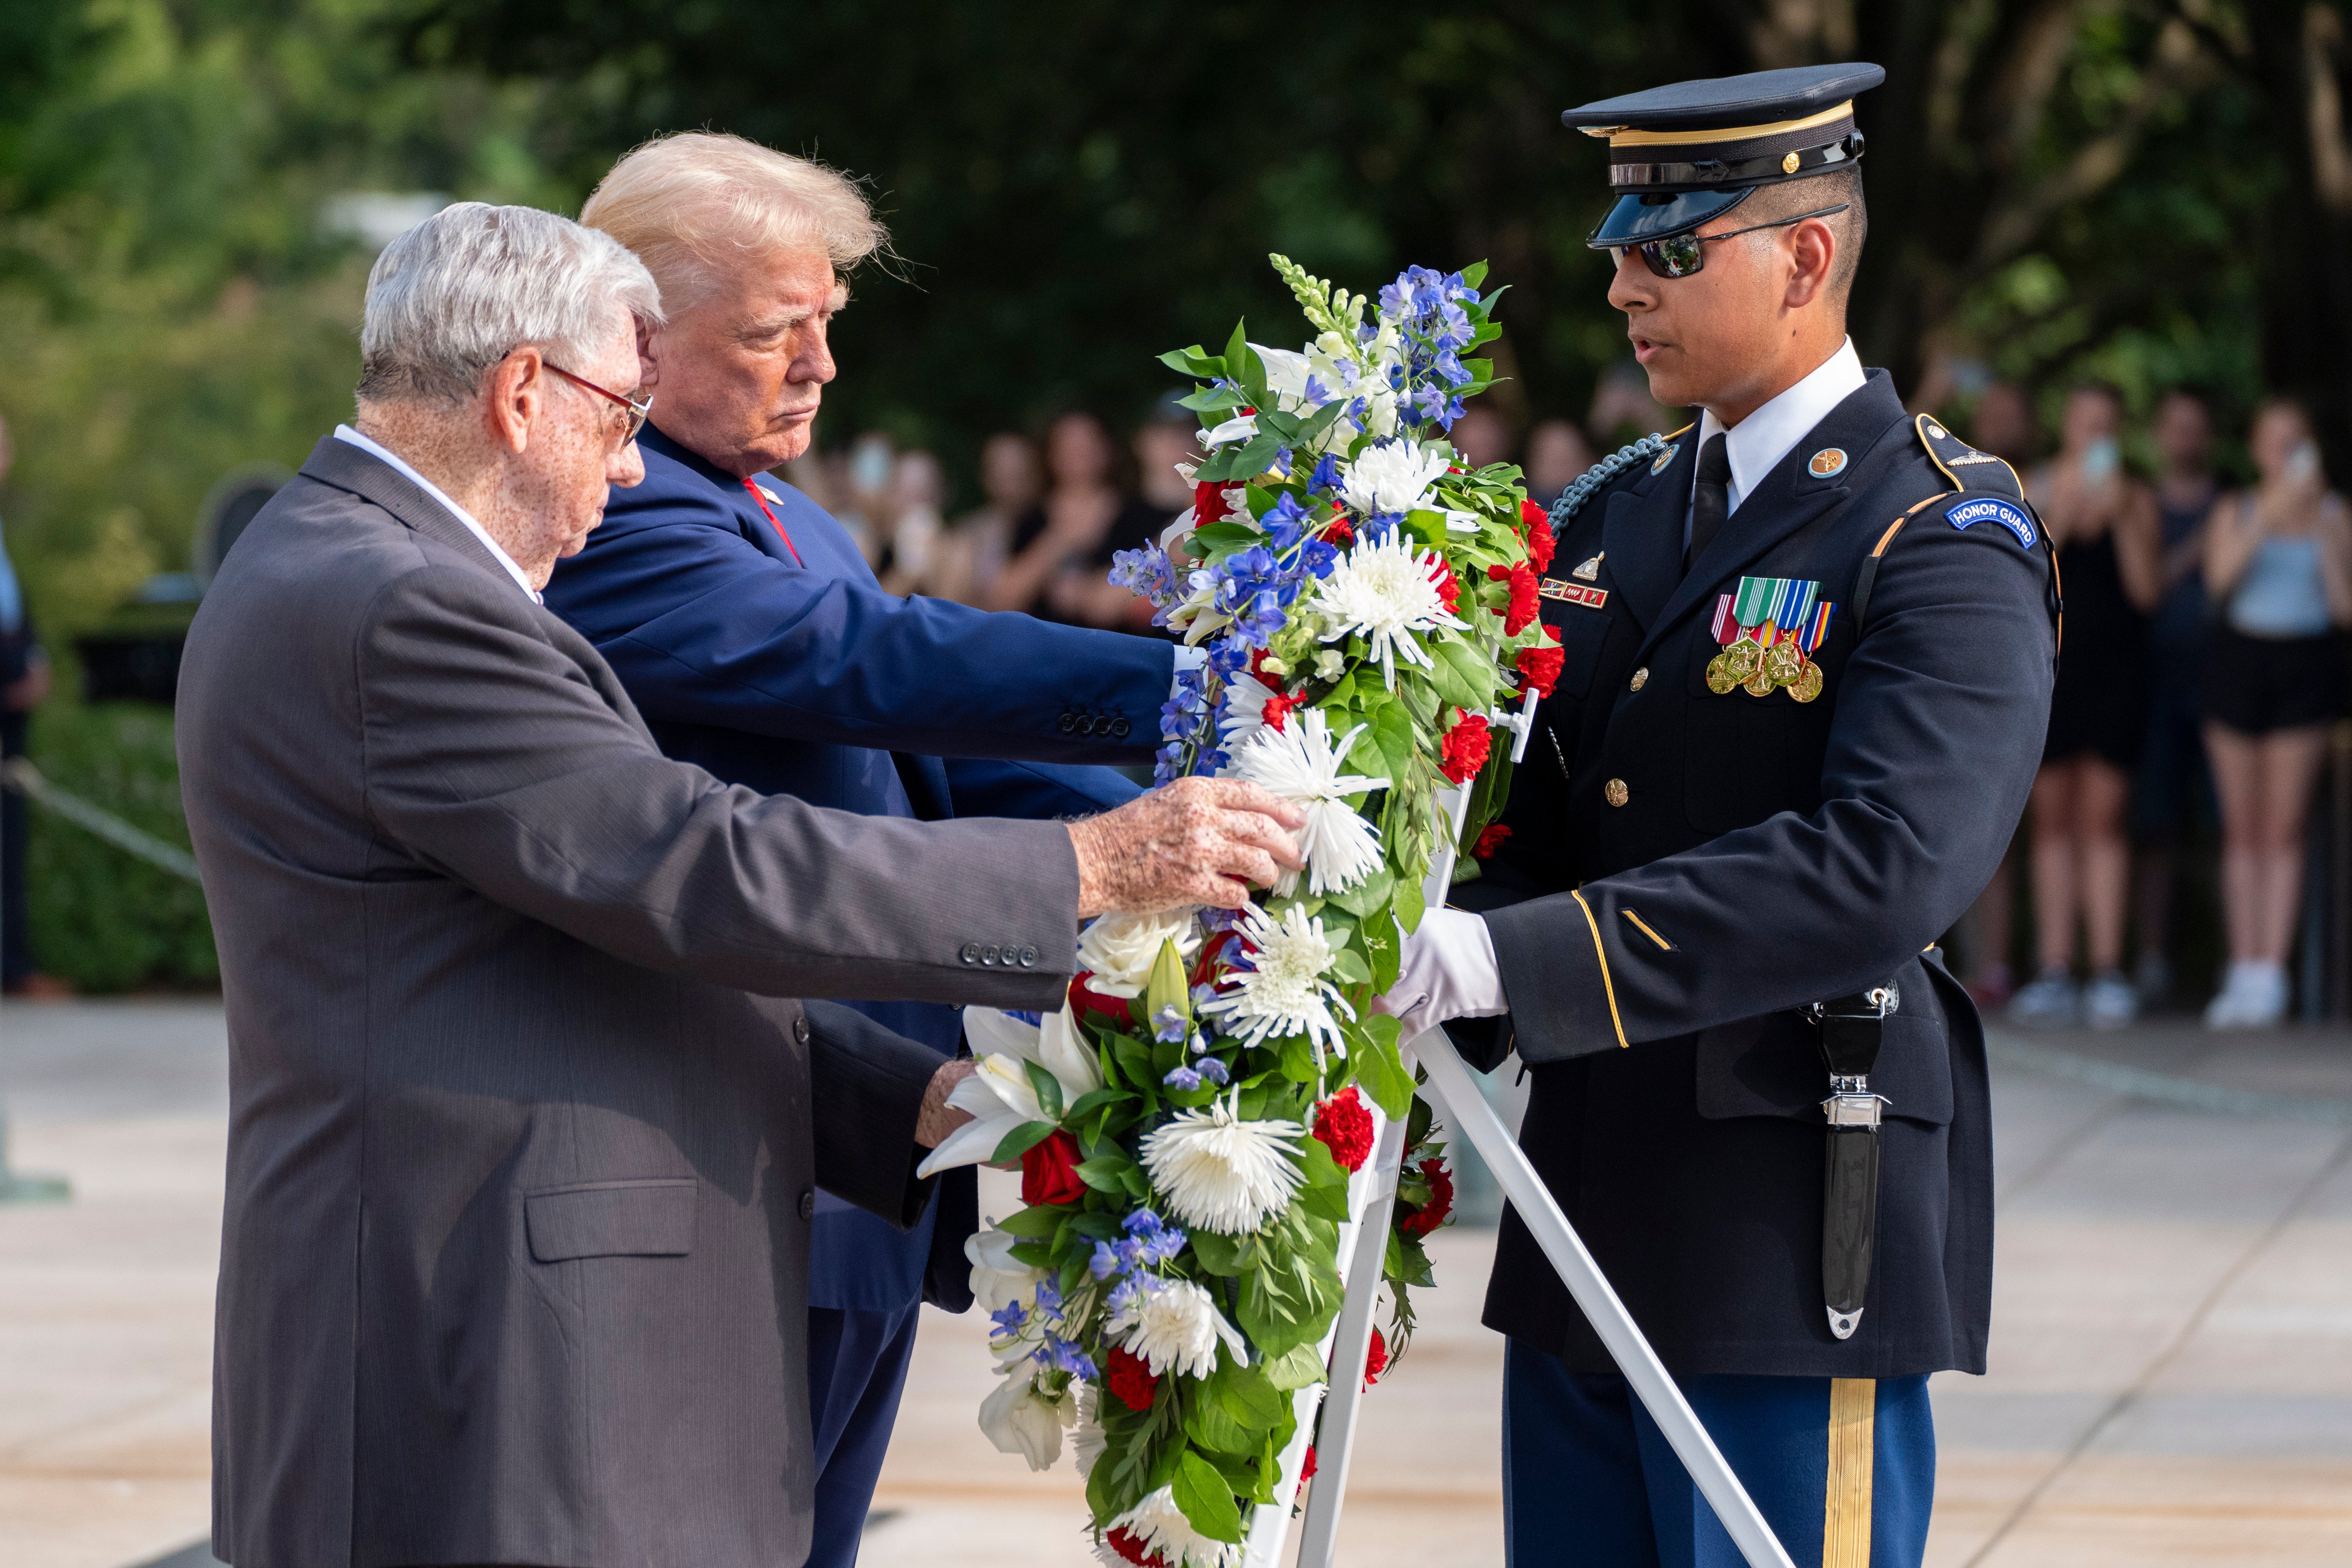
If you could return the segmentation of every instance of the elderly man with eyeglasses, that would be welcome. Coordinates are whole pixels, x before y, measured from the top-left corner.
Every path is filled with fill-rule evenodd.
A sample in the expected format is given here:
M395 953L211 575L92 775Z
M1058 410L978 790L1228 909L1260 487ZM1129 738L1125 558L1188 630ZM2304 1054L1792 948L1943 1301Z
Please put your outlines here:
M815 1464L806 1384L804 1264L817 1184L903 1226L929 1206L919 1156L964 1118L943 1101L970 1068L815 994L1052 1007L1069 981L1082 918L1209 900L1231 907L1287 864L1298 814L1241 784L1190 780L1084 822L893 821L759 794L666 756L604 659L536 600L556 562L591 536L611 490L641 477L638 331L663 320L654 279L612 239L548 213L463 203L395 240L370 278L356 420L324 441L240 537L205 598L186 643L176 719L184 805L219 946L231 1052L231 1114L215 1373L215 1551L240 1568L486 1564L773 1568L806 1550Z

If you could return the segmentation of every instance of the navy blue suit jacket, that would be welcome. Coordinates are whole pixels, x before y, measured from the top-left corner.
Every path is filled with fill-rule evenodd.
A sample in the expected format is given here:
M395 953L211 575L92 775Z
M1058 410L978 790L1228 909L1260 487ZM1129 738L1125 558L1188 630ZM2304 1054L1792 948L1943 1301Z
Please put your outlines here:
M1098 812L1132 797L1137 786L1098 763L1148 764L1172 678L1173 644L884 593L846 531L800 491L766 475L756 479L766 508L738 480L647 426L639 441L647 473L640 486L611 491L604 518L579 556L558 563L545 603L590 640L617 673L667 753L752 789L873 816L1047 817ZM824 1194L812 1240L812 1305L887 1310L912 1305L928 1282L931 1298L957 1310L969 1302L960 1248L971 1226L969 1181L943 1195L911 1237ZM878 1021L950 1057L960 1048L957 1011L929 1003L851 1003Z

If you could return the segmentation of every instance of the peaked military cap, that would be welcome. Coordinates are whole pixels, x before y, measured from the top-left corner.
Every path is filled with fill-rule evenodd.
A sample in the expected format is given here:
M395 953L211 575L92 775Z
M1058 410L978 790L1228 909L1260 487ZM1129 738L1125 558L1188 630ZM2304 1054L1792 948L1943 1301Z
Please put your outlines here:
M1864 140L1853 121L1853 98L1884 81L1884 69L1864 62L1787 68L1677 83L1565 110L1563 123L1610 142L1612 187L1624 194L1587 242L1598 248L1657 240L1687 231L1734 208L1759 185L1810 177L1846 166L1861 157Z

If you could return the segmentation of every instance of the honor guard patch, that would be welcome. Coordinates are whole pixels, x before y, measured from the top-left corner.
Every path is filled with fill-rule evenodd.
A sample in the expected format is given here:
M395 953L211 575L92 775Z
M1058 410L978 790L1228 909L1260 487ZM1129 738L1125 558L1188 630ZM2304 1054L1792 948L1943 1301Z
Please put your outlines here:
M1573 569L1571 576L1579 581L1591 582L1596 580L1605 552L1585 561Z
M1841 448L1830 447L1815 452L1808 462L1808 470L1813 477L1822 479L1833 477L1844 469L1848 462L1848 455Z
M1652 475L1662 473L1673 461L1678 450L1678 445L1669 445L1660 451L1651 466Z
M1546 578L1540 584L1538 595L1542 597L1599 609L1605 608L1610 592L1558 579Z
M1952 507L1946 515L1954 529L1965 530L1978 522L1990 521L2001 524L2015 535L2021 546L2032 549L2036 536L2032 522L2023 509L2009 501L1996 499L1976 499Z

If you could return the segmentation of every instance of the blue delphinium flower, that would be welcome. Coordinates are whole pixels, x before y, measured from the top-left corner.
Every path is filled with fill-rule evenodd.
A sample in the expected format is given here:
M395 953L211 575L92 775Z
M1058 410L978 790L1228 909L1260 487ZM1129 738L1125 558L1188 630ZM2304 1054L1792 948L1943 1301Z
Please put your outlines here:
M1333 570L1339 552L1336 547L1322 540L1310 538L1305 542L1299 559L1299 563L1306 574L1318 579L1328 577Z
M1161 747L1155 754L1153 780L1155 785L1165 784L1184 774L1183 759L1185 746L1180 742Z
M991 1321L995 1326L995 1336L1001 1336L1017 1333L1027 1323L1028 1310L1019 1300L1012 1300L991 1315Z
M1439 352L1433 362L1434 372L1451 386L1458 387L1467 384L1473 379L1472 373L1463 366L1454 350L1449 347Z
M1402 523L1402 513L1385 512L1373 514L1363 518L1357 530L1360 539L1367 543L1381 543Z
M1183 1038L1189 1026L1177 1008L1171 1004L1163 1005L1153 1016L1154 1037L1161 1043L1174 1043Z
M1035 1305L1039 1311L1059 1317L1063 1303L1058 1289L1051 1279L1040 1281L1034 1292Z
M1033 1358L1041 1364L1081 1377L1092 1378L1097 1374L1095 1364L1074 1342L1050 1334Z
M1305 406L1310 410L1317 409L1332 398L1332 393L1315 376L1311 374L1307 378L1303 390Z
M1230 1082L1230 1072L1222 1059L1213 1056L1204 1056L1195 1065L1200 1077L1221 1087Z
M1171 1069L1163 1078L1163 1085L1183 1092L1198 1090L1202 1083L1202 1074L1188 1067L1181 1065Z
M1213 984L1203 983L1191 987L1190 999L1196 1011L1216 996L1217 991ZM1213 1020L1207 1020L1208 1026L1213 1028Z
M1042 1026L1042 1013L1032 1010L1005 1010L1005 1016L1018 1019L1034 1026Z
M1310 493L1327 494L1336 492L1341 484L1336 455L1327 451L1318 460L1308 479L1307 485Z
M1436 335L1441 344L1456 349L1468 345L1475 334L1462 306L1450 299L1441 306L1439 310L1440 329Z
M1286 491L1259 521L1276 551L1287 552L1305 536L1309 522L1307 510L1293 494Z
M1287 622L1278 594L1272 590L1261 592L1237 612L1234 624L1234 631L1247 638L1253 648L1265 647L1281 631Z
M1119 1263L1108 1243L1098 1240L1095 1246L1089 1266L1093 1276L1098 1280L1105 1279L1120 1271Z

